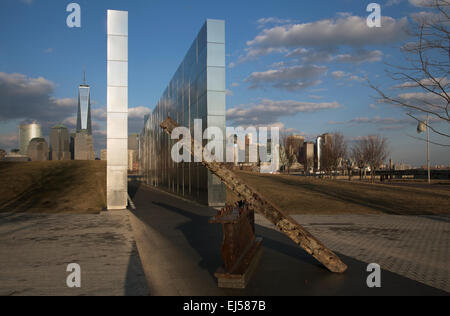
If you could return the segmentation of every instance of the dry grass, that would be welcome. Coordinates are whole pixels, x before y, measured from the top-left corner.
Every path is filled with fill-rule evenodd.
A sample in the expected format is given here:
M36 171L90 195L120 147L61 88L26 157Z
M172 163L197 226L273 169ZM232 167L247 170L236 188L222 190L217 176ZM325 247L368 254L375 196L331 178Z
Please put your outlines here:
M15 163L7 162L0 162L0 211L21 212L67 213L99 213L106 205L106 163L102 161L67 161L61 162L49 161L45 162Z
M450 214L450 190L404 186L374 184L342 181L324 180L294 176L276 175L267 175L243 172L236 173L248 184L262 194L275 205L290 214L381 214L416 215ZM237 200L236 196L228 191L228 202L231 203Z

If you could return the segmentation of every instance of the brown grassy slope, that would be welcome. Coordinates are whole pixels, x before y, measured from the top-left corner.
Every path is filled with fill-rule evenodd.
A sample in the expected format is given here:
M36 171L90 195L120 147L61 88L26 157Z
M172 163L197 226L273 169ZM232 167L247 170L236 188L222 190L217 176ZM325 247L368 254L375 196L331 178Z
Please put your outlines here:
M67 161L61 162L49 161L47 162L13 163L9 162L0 162L0 211L59 213L98 213L106 206L106 163L102 161Z
M239 177L263 195L275 205L290 214L382 214L415 215L450 214L450 190L434 190L430 188L419 188L390 185L370 184L343 181L323 180L293 176L273 175L266 175L243 172L238 172ZM238 198L228 193L228 202L233 202Z

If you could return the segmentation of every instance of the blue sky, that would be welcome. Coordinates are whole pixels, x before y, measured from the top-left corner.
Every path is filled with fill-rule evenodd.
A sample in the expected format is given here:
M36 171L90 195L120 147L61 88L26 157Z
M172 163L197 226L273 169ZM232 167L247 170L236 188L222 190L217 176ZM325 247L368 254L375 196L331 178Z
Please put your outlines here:
M208 0L173 1L133 0L78 0L82 10L82 27L70 29L66 25L66 6L71 1L49 0L2 0L0 4L0 79L6 85L26 86L31 97L37 92L45 105L45 95L51 104L47 112L28 108L25 103L1 116L4 99L0 96L0 148L10 149L17 146L17 125L24 120L40 120L43 125L63 122L69 127L73 126L76 109L74 104L84 67L92 92L96 150L105 146L106 66L106 9L129 10L129 88L130 132L141 131L144 116L155 105L204 22L208 18L226 20L227 88L228 125L234 125L237 112L242 114L241 124L247 115L263 125L278 125L311 138L321 133L339 131L344 133L349 140L371 134L381 134L389 139L392 159L421 166L425 160L425 144L408 136L415 135L416 124L404 114L403 110L376 102L376 93L367 86L368 79L394 93L409 93L418 91L394 91L393 84L385 75L386 63L402 64L403 60L398 48L407 38L400 33L403 26L413 23L412 16L427 9L416 5L418 0L382 0L383 28L368 31L361 23L367 18L366 6L370 1L350 0L304 1L270 0L222 1ZM432 146L432 164L450 164L450 148ZM289 41L289 34L296 33L303 41ZM448 125L434 123L448 133ZM434 141L443 141L439 137L433 136ZM276 111L266 111L275 107ZM21 100L28 100L24 95Z

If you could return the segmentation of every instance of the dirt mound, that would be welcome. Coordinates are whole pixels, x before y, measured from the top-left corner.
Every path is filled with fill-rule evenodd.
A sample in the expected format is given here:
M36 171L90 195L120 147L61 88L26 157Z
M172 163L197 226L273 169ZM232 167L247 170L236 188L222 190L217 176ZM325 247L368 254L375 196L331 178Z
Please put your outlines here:
M351 182L345 181L308 178L297 176L260 174L238 171L237 175L242 178L245 182L262 194L273 203L289 214L319 214L323 215L336 214L381 214L404 215L450 215L450 189L433 185L413 186L398 184L372 184L356 181ZM235 202L238 198L229 192L227 198L229 203Z
M106 163L102 161L50 161L46 162L31 162L27 163L5 162L0 162L0 212L33 212L56 213L97 213L106 207Z

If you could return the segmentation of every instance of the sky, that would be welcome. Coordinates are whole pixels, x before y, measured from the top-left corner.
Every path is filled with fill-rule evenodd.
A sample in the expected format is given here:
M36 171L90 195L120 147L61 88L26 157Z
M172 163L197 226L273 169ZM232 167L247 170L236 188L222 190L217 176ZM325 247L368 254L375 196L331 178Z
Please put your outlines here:
M421 91L413 88L399 89L386 73L387 64L402 65L405 60L399 49L409 39L404 30L414 23L414 17L429 10L420 5L421 0L379 0L382 10L382 28L369 28L366 23L368 1L354 0L292 1L286 0L228 1L206 0L95 0L78 0L81 10L81 28L68 28L66 6L72 1L52 0L1 0L0 5L0 125L0 148L9 150L18 147L18 125L24 121L37 121L42 124L44 135L48 137L51 126L61 123L74 130L76 123L78 85L82 83L84 68L87 82L91 87L93 125L96 151L106 148L106 9L125 10L129 12L129 133L140 132L143 127L144 115L150 113L159 99L206 19L222 19L226 21L227 126L248 125L280 126L289 132L304 135L308 141L325 132L342 132L350 142L367 135L382 135L388 139L391 158L395 161L420 166L426 163L426 144L412 137L424 137L416 134L417 122L407 116L404 109L379 102L375 91L368 86L368 80L391 94L409 98ZM450 164L450 147L431 145L431 164ZM432 121L433 127L450 134L449 124ZM432 134L432 141L441 143L449 140Z

